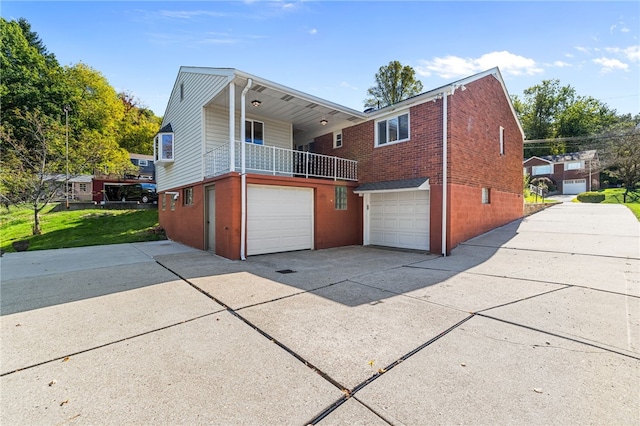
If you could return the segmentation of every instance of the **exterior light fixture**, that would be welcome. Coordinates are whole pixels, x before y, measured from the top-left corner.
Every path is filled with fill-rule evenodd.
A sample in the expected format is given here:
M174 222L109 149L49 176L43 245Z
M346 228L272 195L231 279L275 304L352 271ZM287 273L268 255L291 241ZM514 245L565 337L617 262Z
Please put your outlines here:
M261 105L261 101L257 100L253 100L252 102L251 100L251 104L255 107L257 107Z
M328 121L326 119L322 119L320 122L320 124L324 126L328 124Z

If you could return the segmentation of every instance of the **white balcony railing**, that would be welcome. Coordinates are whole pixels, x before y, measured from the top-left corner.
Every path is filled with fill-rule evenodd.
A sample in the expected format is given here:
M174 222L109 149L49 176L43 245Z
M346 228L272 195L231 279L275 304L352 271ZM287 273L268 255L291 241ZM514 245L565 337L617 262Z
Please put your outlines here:
M357 181L357 161L331 156L287 149L273 146L256 145L246 143L245 147L246 171L250 173L257 173L296 177L307 177L330 178L336 180L344 180ZM225 144L212 150L205 154L205 176L209 177L216 176L229 172L231 163L229 144ZM235 150L235 171L241 171L241 144L236 141Z

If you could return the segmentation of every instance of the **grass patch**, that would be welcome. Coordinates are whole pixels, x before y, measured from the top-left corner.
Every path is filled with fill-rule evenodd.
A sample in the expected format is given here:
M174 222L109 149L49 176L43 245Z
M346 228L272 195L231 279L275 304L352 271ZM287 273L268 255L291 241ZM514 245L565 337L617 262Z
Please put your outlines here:
M15 251L12 246L12 242L26 239L30 241L29 250L38 250L138 242L165 239L164 235L152 232L158 225L158 210L118 210L94 209L71 211L51 212L52 206L47 208L40 214L40 220L42 235L32 236L33 211L25 207L12 207L9 213L5 209L0 214L0 248L7 252Z
M625 188L610 188L606 189L600 190L598 192L604 194L605 198L601 203L612 204L621 204L629 208L640 222L640 189L636 189L635 191L631 191L627 196L627 203L623 203L624 197Z
M524 194L525 203L533 204L536 203L542 203L542 198L538 195L536 199L536 194L529 191L530 190L526 190L525 189ZM544 198L544 203L555 203L558 201L553 200L549 200L548 198Z

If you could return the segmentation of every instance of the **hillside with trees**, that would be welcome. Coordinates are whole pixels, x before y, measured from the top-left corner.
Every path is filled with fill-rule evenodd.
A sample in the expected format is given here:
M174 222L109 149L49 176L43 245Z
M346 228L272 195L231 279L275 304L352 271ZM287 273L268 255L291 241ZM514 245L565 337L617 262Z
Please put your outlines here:
M127 173L133 173L135 168L129 160L129 152L152 154L152 140L162 121L130 94L117 92L100 72L83 63L62 67L53 53L48 51L44 43L25 19L8 21L0 17L0 66L2 70L0 93L2 104L0 111L0 197L3 203L28 203L33 207L35 215L34 232L38 232L37 214L52 198L62 184L49 177L61 174L73 175L101 173L121 176Z

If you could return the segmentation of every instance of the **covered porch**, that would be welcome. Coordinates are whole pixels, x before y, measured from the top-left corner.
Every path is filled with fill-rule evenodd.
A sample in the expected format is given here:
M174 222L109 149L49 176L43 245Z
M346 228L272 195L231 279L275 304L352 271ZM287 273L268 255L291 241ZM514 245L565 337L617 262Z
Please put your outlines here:
M203 108L203 138L202 161L203 178L210 178L231 172L263 174L285 177L324 178L336 180L357 181L357 161L338 157L313 153L313 142L316 137L330 133L336 133L365 119L364 114L254 76L235 70L233 76Z

